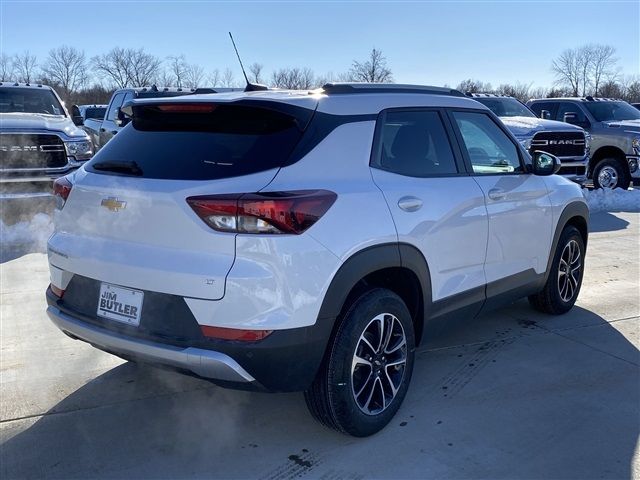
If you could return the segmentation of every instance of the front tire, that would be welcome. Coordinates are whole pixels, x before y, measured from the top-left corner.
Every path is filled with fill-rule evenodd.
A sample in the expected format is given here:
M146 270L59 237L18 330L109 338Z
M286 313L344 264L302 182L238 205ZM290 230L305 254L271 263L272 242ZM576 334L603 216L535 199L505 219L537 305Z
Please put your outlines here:
M559 240L546 284L541 292L528 297L530 304L536 309L547 314L559 315L568 312L576 302L581 286L584 270L585 247L583 239L576 227L569 225L564 228Z
M312 415L324 425L350 435L364 437L376 433L389 423L399 408L406 394L411 378L414 360L415 340L412 318L403 300L389 289L377 288L365 293L353 302L341 319L335 335L329 345L325 360L312 385L305 393L305 400Z
M611 189L620 188L627 189L630 183L631 178L626 165L614 158L605 158L597 163L594 169L593 176L593 181L595 189L602 188L607 188Z

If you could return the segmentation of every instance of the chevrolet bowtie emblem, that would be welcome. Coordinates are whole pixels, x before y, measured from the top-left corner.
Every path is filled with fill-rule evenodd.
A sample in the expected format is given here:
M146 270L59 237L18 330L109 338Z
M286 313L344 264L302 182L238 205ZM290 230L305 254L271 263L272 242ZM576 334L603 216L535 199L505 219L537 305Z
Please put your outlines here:
M118 212L116 211L122 210L126 208L127 202L118 200L116 197L109 197L101 200L101 206L102 206L113 212Z

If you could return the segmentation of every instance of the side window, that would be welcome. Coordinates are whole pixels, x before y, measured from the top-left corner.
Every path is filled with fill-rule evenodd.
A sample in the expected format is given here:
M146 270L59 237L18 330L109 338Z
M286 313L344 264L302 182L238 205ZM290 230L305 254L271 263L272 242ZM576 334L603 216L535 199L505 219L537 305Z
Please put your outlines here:
M111 121L115 121L117 113L117 109L122 105L125 94L123 93L118 93L114 98L109 107L109 110L106 119Z
M394 111L386 113L380 130L379 139L378 158L374 159L373 166L402 175L417 177L425 177L452 174L458 173L451 145L440 114L436 111Z
M555 103L547 102L536 102L530 106L531 110L535 113L537 117L541 118L542 110L548 111L550 115L549 119L554 118L554 111L556 107Z
M523 173L516 145L510 139L494 122L489 116L483 113L454 111L452 114L459 129L475 174Z
M588 121L581 107L575 103L571 102L560 102L556 116L556 120L560 121L564 121L564 115L567 113L575 113L577 116L577 123L584 124Z

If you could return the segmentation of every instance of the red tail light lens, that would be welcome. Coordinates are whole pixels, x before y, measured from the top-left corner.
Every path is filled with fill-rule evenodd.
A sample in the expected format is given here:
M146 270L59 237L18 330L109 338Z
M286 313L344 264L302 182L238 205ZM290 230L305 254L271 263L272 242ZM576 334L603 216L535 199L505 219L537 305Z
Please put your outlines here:
M52 284L50 284L50 288L53 294L58 297L61 298L64 296L65 290L59 288Z
M205 223L215 230L225 232L259 234L301 234L309 228L321 218L335 202L337 195L333 192L322 190L306 190L302 191L274 192L234 195L221 195L190 197L186 199L191 207Z
M70 181L65 177L60 177L54 181L53 186L53 194L55 198L56 204L56 208L62 209L72 189L72 185Z
M213 104L193 103L195 104L178 103L176 104L170 104L158 105L157 108L158 110L163 112L178 113L211 113L216 109L217 105Z
M201 326L201 330L204 336L206 337L225 340L240 341L258 341L263 339L272 333L272 330L246 330L217 327L205 326Z

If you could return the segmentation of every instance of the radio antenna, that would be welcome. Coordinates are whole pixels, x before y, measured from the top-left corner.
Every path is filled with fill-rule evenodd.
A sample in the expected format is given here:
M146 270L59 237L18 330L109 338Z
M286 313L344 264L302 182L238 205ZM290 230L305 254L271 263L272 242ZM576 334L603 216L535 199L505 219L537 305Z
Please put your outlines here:
M245 92L254 91L259 91L268 90L267 86L259 84L254 84L250 82L245 70L240 56L234 40L231 32L228 32L233 46L239 62L242 72L246 82Z

